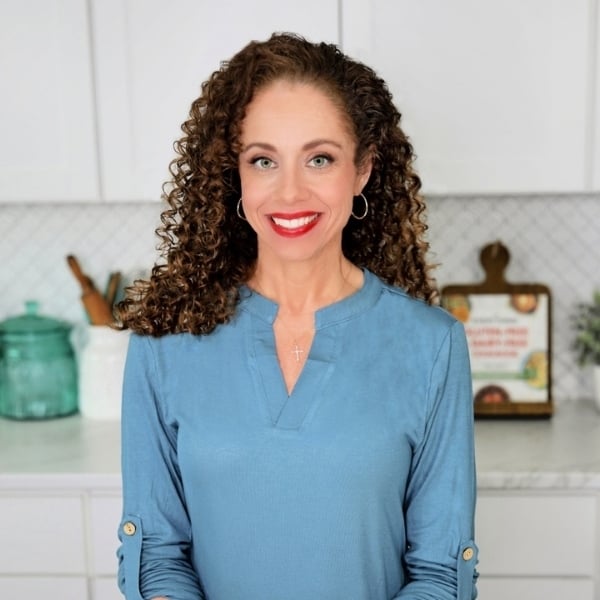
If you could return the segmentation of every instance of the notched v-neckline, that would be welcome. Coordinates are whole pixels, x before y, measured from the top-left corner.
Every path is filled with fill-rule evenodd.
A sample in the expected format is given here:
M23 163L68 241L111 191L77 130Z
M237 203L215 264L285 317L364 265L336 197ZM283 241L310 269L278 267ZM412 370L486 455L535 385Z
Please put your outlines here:
M341 353L343 337L353 318L376 302L382 289L374 275L364 270L364 286L352 295L315 313L315 332L307 358L292 389L289 394L277 355L276 343L273 325L279 308L275 303L248 288L242 293L242 303L249 318L244 320L249 365L258 402L258 408L271 427L279 429L298 430L312 419L322 401L329 396L327 386Z
M314 411L321 400L325 386L332 373L339 351L339 327L331 327L315 332L310 350L292 389L289 393L277 355L275 335L272 328L264 327L264 324L255 322L253 336L256 367L253 371L260 393L261 400L265 402L267 411L271 424L275 427L285 429L298 429Z
M273 324L272 329L273 341L277 360L281 374L288 396L292 395L295 388L304 371L305 367L309 360L312 347L315 335L314 322L312 327L299 336L294 337L292 333L288 330L282 324L277 328L277 318ZM298 345L298 340L302 341L302 346Z

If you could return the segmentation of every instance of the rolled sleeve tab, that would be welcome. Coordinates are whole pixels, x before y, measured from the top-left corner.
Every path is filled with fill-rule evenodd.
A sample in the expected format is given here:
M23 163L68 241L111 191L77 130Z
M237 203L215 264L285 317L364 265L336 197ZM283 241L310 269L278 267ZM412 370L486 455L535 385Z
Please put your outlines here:
M141 554L142 550L142 531L141 520L137 517L127 515L121 523L120 532L120 537L122 544L119 550L119 586L122 592L128 600L143 600L139 587Z
M476 569L478 554L478 549L472 539L461 546L457 559L458 591L458 600L472 600L477 597L475 583L477 578Z

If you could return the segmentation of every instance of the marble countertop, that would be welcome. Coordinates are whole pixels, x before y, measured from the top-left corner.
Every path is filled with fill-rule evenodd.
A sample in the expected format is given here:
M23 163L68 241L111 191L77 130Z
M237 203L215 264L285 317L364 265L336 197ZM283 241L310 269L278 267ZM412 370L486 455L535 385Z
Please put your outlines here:
M558 406L553 418L545 420L478 420L476 424L476 441L478 484L479 490L496 489L600 490L600 414L591 403L575 402ZM37 422L23 422L0 419L0 490L15 489L80 489L119 491L121 486L120 473L120 424L116 421L89 420L77 415L59 419Z
M530 420L476 421L476 451L478 478L478 488L486 489L571 489L600 491L600 413L591 402L580 401L559 405L550 419Z
M121 486L120 469L120 421L91 420L76 415L43 421L17 421L0 418L0 490L13 488L24 489L100 489L119 490Z

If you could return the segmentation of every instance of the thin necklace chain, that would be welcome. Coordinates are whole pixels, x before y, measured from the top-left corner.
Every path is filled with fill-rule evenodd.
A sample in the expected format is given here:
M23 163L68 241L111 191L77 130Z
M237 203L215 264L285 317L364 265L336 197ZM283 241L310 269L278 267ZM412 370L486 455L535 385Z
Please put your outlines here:
M301 363L306 357L306 353L302 346L297 342L314 328L314 323L308 328L301 330L297 335L284 323L280 316L277 317L277 322L292 338L292 342L293 348L289 352L294 355L295 363ZM342 282L340 287L330 304L332 304L340 300L343 296L343 291L348 282L346 278L342 273Z

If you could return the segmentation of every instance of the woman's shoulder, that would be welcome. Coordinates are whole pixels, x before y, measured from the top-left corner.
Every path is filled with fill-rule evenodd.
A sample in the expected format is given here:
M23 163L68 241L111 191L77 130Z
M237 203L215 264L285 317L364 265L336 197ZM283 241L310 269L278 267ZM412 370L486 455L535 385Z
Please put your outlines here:
M154 354L181 352L185 352L193 345L197 344L203 336L186 333L172 333L156 336L134 332L131 332L129 344L130 351Z
M382 306L398 319L403 321L407 320L420 323L423 326L438 329L446 330L450 328L458 322L456 318L440 306L428 304L425 300L411 296L402 288L386 283L377 277L381 290L381 300Z

